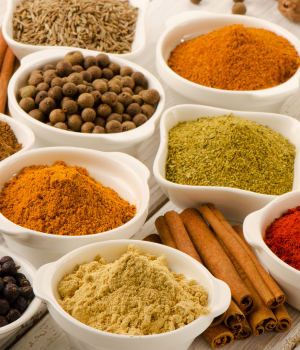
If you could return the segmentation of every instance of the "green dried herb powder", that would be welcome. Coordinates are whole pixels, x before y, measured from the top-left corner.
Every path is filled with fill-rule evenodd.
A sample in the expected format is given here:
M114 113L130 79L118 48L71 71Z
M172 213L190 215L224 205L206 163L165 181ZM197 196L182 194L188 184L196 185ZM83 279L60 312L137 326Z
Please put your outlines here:
M172 182L185 185L204 186L213 186L232 187L264 194L275 195L281 195L292 190L295 153L295 146L281 135L257 123L229 115L218 117L206 117L190 122L182 122L172 128L169 132L168 152L166 166L166 179Z

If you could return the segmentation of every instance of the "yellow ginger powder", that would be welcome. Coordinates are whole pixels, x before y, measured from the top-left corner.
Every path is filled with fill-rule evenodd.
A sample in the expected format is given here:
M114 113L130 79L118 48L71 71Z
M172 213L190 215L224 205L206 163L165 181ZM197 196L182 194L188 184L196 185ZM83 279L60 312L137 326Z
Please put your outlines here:
M185 326L199 317L210 313L210 309L206 307L208 294L204 288L197 284L195 280L187 280L183 274L177 274L170 271L164 255L158 257L148 254L143 254L136 245L130 244L126 253L116 260L110 263L98 255L93 262L77 265L73 273L66 275L58 285L58 290L62 298L59 302L63 309L80 322L97 329L111 333L127 335L148 335L168 332Z

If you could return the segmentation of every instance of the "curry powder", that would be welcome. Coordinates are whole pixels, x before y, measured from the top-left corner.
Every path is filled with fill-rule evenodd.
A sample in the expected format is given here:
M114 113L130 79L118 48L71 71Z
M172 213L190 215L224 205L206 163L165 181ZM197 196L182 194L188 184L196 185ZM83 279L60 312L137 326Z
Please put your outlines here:
M15 177L5 184L0 194L0 212L8 219L18 225L36 231L58 235L85 235L99 233L117 228L132 219L136 213L136 207L123 199L112 189L104 186L91 177L86 169L78 166L69 166L61 161L57 161L52 166L34 165L26 167Z
M258 90L273 87L283 83L292 77L295 73L300 65L300 61L298 53L288 40L275 34L267 30L256 28L249 28L237 23L236 25L227 26L196 38L192 40L186 41L177 46L171 53L168 62L169 67L177 74L186 79L195 83L214 88L228 90Z

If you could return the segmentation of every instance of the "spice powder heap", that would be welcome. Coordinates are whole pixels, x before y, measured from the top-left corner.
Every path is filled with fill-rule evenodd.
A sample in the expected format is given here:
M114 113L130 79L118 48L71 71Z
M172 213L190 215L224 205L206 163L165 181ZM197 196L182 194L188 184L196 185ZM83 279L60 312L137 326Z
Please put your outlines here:
M4 122L0 121L0 161L1 161L8 157L17 152L22 148L22 144L19 144L16 137L8 124Z
M182 122L175 126L169 131L168 152L166 163L166 180L183 185L204 186L220 186L237 188L263 194L276 195L281 195L292 190L295 153L295 146L278 133L274 132L267 127L245 119L229 115L217 117L206 117L190 122Z
M5 184L0 194L0 212L8 219L16 224L36 231L60 235L85 235L99 233L117 228L132 219L136 213L136 207L123 199L112 189L104 186L90 177L88 171L84 168L76 166L69 166L61 161L57 161L52 166L34 165L26 167L15 177Z
M193 280L187 280L184 275L170 272L164 255L158 257L148 254L143 254L136 245L130 244L126 253L116 260L110 263L99 255L93 262L77 265L73 273L66 275L58 285L58 290L62 298L59 302L63 309L80 322L97 329L112 333L126 335L148 335L168 332L183 327L196 319L200 316L209 314L210 309L206 307L208 295L205 289Z
M300 65L300 59L298 54L294 47L284 38L279 36L274 33L267 30L256 28L248 28L240 24L236 24L221 28L210 33L188 41L183 42L172 51L168 60L168 65L175 73L188 80L201 85L218 89L233 90L257 90L269 88L282 84L294 75Z

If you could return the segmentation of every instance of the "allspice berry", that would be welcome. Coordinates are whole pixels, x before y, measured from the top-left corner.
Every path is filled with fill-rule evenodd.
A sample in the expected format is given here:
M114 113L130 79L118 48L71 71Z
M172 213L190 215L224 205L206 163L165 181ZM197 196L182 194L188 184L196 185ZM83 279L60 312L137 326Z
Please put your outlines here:
M118 95L118 102L119 102L125 106L125 107L132 103L133 101L132 95L126 92L122 92L122 93Z
M232 13L234 14L245 15L246 11L246 7L242 2L238 2L234 4L232 8Z
M135 81L135 85L143 87L146 87L147 85L147 80L144 75L143 73L139 72L133 72L131 76L134 80Z
M122 116L122 120L123 122L128 121L132 121L132 119L130 115L122 113L124 114L120 115Z
M83 124L83 122L81 116L77 114L76 114L69 116L67 123L69 128L74 131L80 131Z
M78 98L78 105L82 108L89 108L93 107L94 103L94 98L91 94L87 93L82 93Z
M62 110L68 115L76 114L78 111L78 104L73 100L66 100L62 105Z
M73 66L72 67L72 72L76 72L79 73L85 70L84 69L81 65L75 65Z
M50 87L47 83L43 82L37 85L37 90L40 91L47 91L51 88Z
M101 134L106 133L105 128L101 126L97 125L96 125L92 132L92 133L96 133Z
M133 78L128 76L126 76L122 78L121 82L123 83L123 87L128 87L132 90L135 86L135 82Z
M80 73L74 72L75 73L71 73L68 77L68 82L70 83L74 83L72 84L78 85L83 83L83 79Z
M55 126L53 127L64 130L68 130L68 126L64 123L63 122L59 122L53 125Z
M92 133L92 132L95 127L95 125L94 124L90 122L88 122L84 123L81 127L81 132L84 133Z
M71 97L76 95L77 91L77 86L73 83L67 83L63 85L62 91L65 96Z
M134 116L132 120L133 122L137 127L142 125L143 124L147 121L147 117L145 115L141 114L138 114Z
M134 117L136 115L141 113L141 108L139 104L135 103L131 103L126 109L126 114L128 114L132 117Z
M80 95L84 93L88 93L89 89L87 88L89 87L83 84L79 84L81 85L77 85L77 91L78 95Z
M49 120L54 124L58 123L59 122L65 122L66 118L66 116L62 109L55 109L53 110L52 110L49 116Z
M105 92L101 97L103 103L109 105L111 107L115 106L116 105L118 101L118 97L116 93L112 92Z
M33 98L29 97L26 97L22 99L21 100L19 103L20 107L27 113L36 108L35 102L34 102Z
M160 96L157 90L153 89L149 89L147 90L141 91L139 94L145 103L148 104L153 105L159 102L160 98Z
M97 79L92 82L92 87L93 85L94 89L98 91L102 94L106 93L108 90L108 86L106 82L102 79Z
M126 131L132 130L136 128L136 126L133 122L129 121L126 121L122 123L122 130L123 132Z
M82 71L78 74L82 74L81 75L83 79L83 81L85 81L89 83L90 83L94 80L91 73L88 71Z
M113 113L109 115L106 121L107 123L112 120L116 120L121 123L122 123L122 117L121 115L116 113Z
M87 72L91 75L92 79L91 81L98 79L100 79L102 75L102 73L101 69L97 66L92 66L87 69Z
M121 115L124 111L124 106L119 102L117 102L115 106L112 107L112 112L115 113L119 114Z
M96 57L92 56L88 56L84 58L84 61L83 66L85 69L86 71L89 67L94 66L98 66L98 61Z
M53 98L47 97L46 98L42 100L39 104L39 108L43 113L47 115L51 113L50 112L56 108L56 103Z
M131 96L134 95L134 94L131 88L127 87L123 87L121 91L124 92L126 92L130 94Z
M117 84L111 83L109 81L108 86L108 90L109 92L113 92L117 94L117 95L120 94L121 89L120 88Z
M48 70L51 69L55 70L55 67L51 64L46 64L42 69L43 73L44 72Z
M69 76L72 72L72 65L68 62L64 60L58 62L56 66L56 70L57 70L60 77L65 77Z
M103 53L100 54L96 56L96 57L98 61L98 64L101 69L105 68L109 65L110 61L109 56Z
M36 74L35 75L31 75L28 81L28 85L31 85L36 86L41 83L44 82L44 77L42 75Z
M26 97L30 97L34 99L37 94L40 91L34 86L29 85L24 87L19 90L19 95L21 99L25 98Z
M107 123L105 128L107 133L117 133L122 132L122 124L116 120L112 120Z
M81 113L81 117L84 122L93 122L96 117L96 111L95 113L94 109L90 108L85 108Z
M40 103L40 102L47 97L48 97L48 92L44 91L40 91L40 93L39 91L35 98L35 103L38 107Z
M102 78L110 80L112 79L114 75L113 71L108 68L104 68L102 71Z
M148 104L145 104L141 106L141 108L142 114L147 115L145 116L149 119L155 112L155 110L153 106Z
M65 55L64 60L68 62L73 66L77 65L81 66L83 64L84 58L81 52L79 51L72 51L74 52L69 52Z
M63 93L63 89L59 86L55 86L51 88L50 88L48 92L48 97L50 97L52 98L57 102L61 101L64 96Z
M57 86L62 87L64 84L62 78L58 77L55 77L51 82L51 87Z
M120 72L120 65L114 62L111 62L108 67L108 69L110 69L113 73L114 75L118 75Z
M120 75L123 76L131 76L133 73L133 71L131 67L127 66L122 66L124 67L121 67L120 71Z
M133 92L135 95L139 95L140 92L146 90L141 86L135 86L133 90Z
M38 109L34 109L32 110L28 113L32 118L33 118L41 122L44 122L45 120L45 115Z
M99 91L95 90L96 91L92 91L90 94L94 97L94 106L97 106L102 102L101 97L101 93Z
M98 117L97 116L93 122L96 126L100 126L104 128L106 123L106 121L102 118Z
M137 95L133 95L132 97L132 101L133 103L137 103L141 106L142 106L144 102L143 101L141 97Z
M112 110L110 106L106 104L102 104L98 106L96 112L98 117L106 119L104 118L107 118L112 112Z

